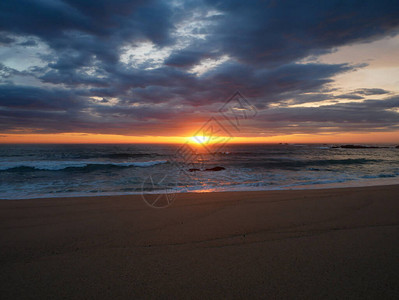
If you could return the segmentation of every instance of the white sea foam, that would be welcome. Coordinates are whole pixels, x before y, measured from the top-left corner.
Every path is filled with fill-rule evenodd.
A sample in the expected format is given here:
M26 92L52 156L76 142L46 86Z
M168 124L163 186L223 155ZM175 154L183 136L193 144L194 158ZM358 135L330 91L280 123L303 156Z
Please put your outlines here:
M0 162L0 169L1 171L24 167L28 168L32 168L38 170L49 170L53 171L62 170L68 168L82 168L86 167L90 165L96 166L106 166L133 167L148 167L153 166L158 164L162 164L168 162L165 160L158 160L154 161L128 162L114 162L92 161L78 161L80 162L72 161L35 161L13 162Z

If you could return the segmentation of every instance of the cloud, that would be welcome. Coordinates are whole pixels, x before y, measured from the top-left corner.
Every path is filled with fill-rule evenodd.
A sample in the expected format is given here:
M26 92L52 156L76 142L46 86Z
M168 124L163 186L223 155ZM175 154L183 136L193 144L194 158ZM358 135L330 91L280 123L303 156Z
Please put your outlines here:
M13 43L15 40L14 39L3 34L0 34L0 45L7 45Z
M358 89L355 93L363 95L378 95L387 94L390 92L388 91L383 89L377 88L365 88L361 89Z
M199 51L183 50L181 51L177 51L176 53L172 53L165 62L165 65L175 67L190 67L194 65L199 63L201 60L209 58L215 58L217 54L213 53L208 53Z
M304 133L334 132L359 131L390 131L399 129L399 113L394 109L399 109L399 97L395 96L379 100L367 100L363 102L349 103L342 103L331 105L325 105L317 107L297 107L293 108L287 107L281 107L264 111L260 117L264 125L258 125L258 130L262 128L277 129L281 132ZM297 124L302 124L302 126L297 126Z
M133 1L129 0L109 1L70 0L40 1L23 0L19 1L4 0L0 2L0 52L0 130L7 133L21 127L36 132L74 132L168 135L174 130L183 132L188 123L208 119L235 90L240 90L260 111L260 119L251 124L255 133L267 128L275 130L316 131L326 128L361 130L380 128L393 129L397 123L396 101L391 92L378 87L333 91L330 86L337 75L367 67L367 65L303 63L304 58L334 51L336 47L358 43L365 43L398 33L399 26L397 1L320 2L308 1ZM345 104L340 101L359 100L357 104ZM26 57L33 57L28 61L21 61L21 53ZM369 98L378 95L386 98L375 100ZM290 123L296 123L294 130Z
M37 46L38 44L35 40L29 39L31 40L27 40L23 42L21 42L17 45L28 47L30 47Z
M8 67L1 63L0 64L0 77L5 79L17 75L22 74L18 70ZM1 83L1 78L0 81Z
M335 47L361 41L370 41L387 35L396 33L399 22L397 17L398 7L396 1L358 1L354 2L340 1L315 2L311 1L237 1L207 1L207 3L223 13L216 27L210 46L221 46L223 52L241 61L257 65L261 64L271 66L294 61L307 56L331 52Z
M364 97L362 96L357 95L353 93L349 94L343 94L335 96L336 99L346 99L357 100L364 99Z
M25 87L19 86L7 85L5 86L0 86L0 107L5 108L35 109L42 110L62 110L74 108L80 108L84 106L81 100L74 92L58 89L46 89L31 87Z

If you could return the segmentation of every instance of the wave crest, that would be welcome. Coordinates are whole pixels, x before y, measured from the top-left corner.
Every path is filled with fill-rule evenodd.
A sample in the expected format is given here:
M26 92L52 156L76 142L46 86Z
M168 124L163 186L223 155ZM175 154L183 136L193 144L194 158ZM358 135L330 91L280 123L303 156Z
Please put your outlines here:
M113 168L143 167L150 167L155 165L167 163L167 160L159 160L155 161L128 162L104 162L88 161L84 162L68 161L42 161L20 162L4 162L0 163L0 171L9 171L38 170L57 171L69 169L84 169Z

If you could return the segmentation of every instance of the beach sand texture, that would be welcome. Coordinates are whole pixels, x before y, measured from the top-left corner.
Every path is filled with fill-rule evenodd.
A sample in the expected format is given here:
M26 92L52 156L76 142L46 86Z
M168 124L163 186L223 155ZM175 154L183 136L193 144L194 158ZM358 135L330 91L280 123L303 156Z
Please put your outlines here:
M2 299L122 299L151 298L188 299L223 298L246 299L250 298L277 299L399 299L399 185L313 190L179 194L174 204L167 209L153 209L145 205L140 196L114 196L0 201L0 293Z

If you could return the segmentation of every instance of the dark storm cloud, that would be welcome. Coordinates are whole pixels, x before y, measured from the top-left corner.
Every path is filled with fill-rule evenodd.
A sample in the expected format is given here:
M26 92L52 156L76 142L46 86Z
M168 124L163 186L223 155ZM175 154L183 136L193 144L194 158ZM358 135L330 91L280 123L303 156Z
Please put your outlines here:
M336 99L344 99L359 100L364 99L364 97L357 95L353 93L349 94L343 94L335 96Z
M255 1L208 1L209 6L222 11L222 16L218 16L219 22L217 22L209 39L205 40L203 45L193 44L193 50L185 49L179 53L175 53L169 58L178 66L186 67L197 62L211 53L221 53L228 54L241 62L255 64L257 69L261 63L267 66L277 66L294 61L309 55L315 55L330 51L335 47L355 41L387 34L396 30L399 22L395 16L399 10L395 2L391 1L378 4L372 1L362 1L348 3L342 2L315 3L314 1L267 1L263 2Z
M27 47L31 47L39 45L37 43L37 42L31 39L29 40L27 40L23 42L18 43L18 45Z
M1 83L1 78L5 78L3 79L9 78L13 76L21 74L18 70L8 67L1 63L0 64L0 81Z
M17 86L10 85L6 86L0 86L0 107L24 108L31 109L37 108L41 110L53 110L66 109L79 108L83 107L82 102L78 95L74 92L62 89L44 89L35 87L23 86Z
M73 86L88 85L101 87L108 86L107 81L97 77L88 75L81 72L77 72L73 69L69 69L62 72L59 72L55 70L49 70L43 75L37 77L43 81L43 82L55 84L64 84L69 86Z
M361 89L358 89L355 93L363 95L378 95L387 94L390 92L388 91L383 89L377 88L365 88Z
M5 31L17 35L30 35L38 37L57 51L58 55L55 59L61 61L60 65L56 63L53 67L62 69L73 66L62 63L71 51L74 59L74 67L86 65L94 55L101 60L113 63L118 61L118 48L125 42L130 42L136 39L148 39L160 45L167 44L169 37L168 32L172 25L170 18L170 10L168 6L158 1L129 1L125 0L113 1L76 1L72 0L64 1L59 0L47 1L22 0L16 1L0 1L0 31Z
M364 99L364 96L383 95L391 93L390 92L386 90L378 88L361 88L363 89L358 89L355 91L351 93L343 94L335 96L334 98L339 99L344 99L359 100Z
M184 1L174 3L166 1L133 1L129 0L109 1L70 0L36 1L22 0L18 1L4 0L0 2L0 46L17 47L37 52L43 63L21 71L4 63L0 65L0 75L3 79L0 89L0 130L10 132L15 128L25 128L40 132L60 132L64 131L135 134L170 134L171 128L180 128L182 124L208 116L207 112L216 112L222 102L236 90L242 91L261 111L259 123L252 124L254 131L258 133L267 122L268 128L289 128L289 122L299 122L298 130L317 131L318 124L342 128L364 128L376 126L391 128L397 121L397 112L388 109L397 104L393 97L360 104L338 104L316 108L289 106L296 104L342 99L359 100L375 95L384 95L390 92L379 88L370 89L360 88L352 92L335 95L328 85L337 74L353 71L366 65L300 63L301 59L333 51L337 47L358 42L368 42L396 33L399 25L399 7L396 1L224 1ZM160 51L171 48L170 54L156 66L152 60L139 65L121 63L120 57L126 46L134 47L142 42L151 42L154 48ZM208 60L215 61L224 56L230 59L202 74L194 74L191 68ZM13 83L12 79L23 76L34 81L35 87Z
M211 73L203 81L207 83L206 87L212 91L217 93L218 99L222 100L226 98L225 90L242 90L245 94L259 108L267 107L268 103L290 100L296 103L303 103L308 96L304 96L303 93L320 92L325 84L332 82L331 77L337 74L351 70L354 67L344 64L327 65L321 64L300 64L290 63L271 69L255 69L251 66L239 64L229 64ZM325 100L325 97L318 98L313 97L312 101L320 101Z
M144 1L116 0L111 2L106 0L96 1L72 0L60 1L62 0L42 1L26 0L14 1L0 1L0 30L6 31L10 33L23 35L30 34L52 42L56 47L61 38L65 38L69 32L78 32L95 37L108 39L116 36L120 38L131 38L135 36L145 37L160 43L167 39L167 31L172 24L168 21L169 15L169 6L157 1Z
M188 50L189 51L178 51L170 56L165 62L165 65L177 67L189 67L194 65L198 63L203 59L208 58L214 58L216 55L209 54L205 52L196 51L192 51Z
M14 39L9 37L5 35L0 33L0 46L3 45L7 45L13 43L15 40Z
M264 112L260 119L263 121L263 128L282 130L284 132L292 131L297 132L315 133L325 131L344 131L348 130L365 131L386 131L399 129L399 113L394 110L399 109L399 96L378 100L367 100L363 102L349 103L343 103L332 105L325 105L318 107L298 107L290 108L285 107L272 109ZM294 124L303 124L301 128L291 126ZM258 123L259 129L262 128Z
M207 4L223 13L214 29L212 37L205 42L208 46L207 52L213 49L222 49L221 52L229 54L240 61L256 65L263 64L267 66L273 66L294 61L307 56L329 52L335 47L359 41L366 41L397 32L399 7L395 1L255 1L226 1L222 0L216 1L208 0Z

